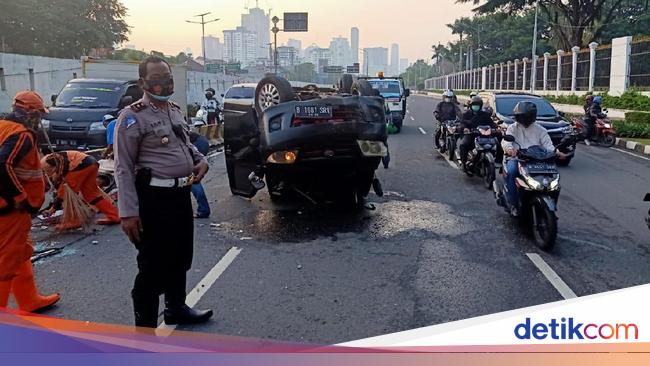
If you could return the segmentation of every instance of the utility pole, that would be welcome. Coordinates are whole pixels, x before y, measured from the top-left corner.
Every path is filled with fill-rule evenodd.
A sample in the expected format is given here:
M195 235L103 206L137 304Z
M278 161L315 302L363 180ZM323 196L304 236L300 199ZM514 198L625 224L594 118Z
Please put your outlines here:
M532 93L535 88L537 70L536 53L537 42L538 20L539 1L535 1L535 13L534 30L532 48L532 58L531 81L531 85L530 89Z
M277 26L280 20L277 16L272 17L272 21L274 25L272 29L270 30L273 32L274 36L274 53L273 58L274 68L274 72L277 76L278 70L278 64L277 43L277 34L280 30Z
M215 22L219 20L219 18L207 21L205 21L205 16L210 14L212 13L209 12L201 14L194 16L197 17L201 17L201 22L186 20L186 22L196 24L201 24L202 26L202 53L204 64L204 71L208 70L207 69L206 49L205 44L205 24Z

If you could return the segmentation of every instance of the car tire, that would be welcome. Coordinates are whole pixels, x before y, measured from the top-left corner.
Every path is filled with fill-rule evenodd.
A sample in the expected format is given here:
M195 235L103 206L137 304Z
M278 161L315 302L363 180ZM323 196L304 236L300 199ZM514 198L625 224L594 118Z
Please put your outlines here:
M352 84L350 93L354 95L361 96L371 96L375 95L374 90L371 85L367 80L363 79L359 79Z
M258 84L255 91L255 108L259 117L268 108L281 103L295 100L296 97L292 87L288 80L284 78L272 75L263 78Z
M346 94L350 94L351 93L351 89L354 82L353 76L349 74L343 74L339 81L339 91L342 93Z

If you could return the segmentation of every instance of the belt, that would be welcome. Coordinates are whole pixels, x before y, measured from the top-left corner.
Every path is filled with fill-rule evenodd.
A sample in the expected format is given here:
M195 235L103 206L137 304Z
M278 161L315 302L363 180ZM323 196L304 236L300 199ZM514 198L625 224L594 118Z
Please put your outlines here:
M168 179L161 179L152 177L149 185L153 187L170 188L179 188L191 186L194 182L195 177L192 175L188 177Z

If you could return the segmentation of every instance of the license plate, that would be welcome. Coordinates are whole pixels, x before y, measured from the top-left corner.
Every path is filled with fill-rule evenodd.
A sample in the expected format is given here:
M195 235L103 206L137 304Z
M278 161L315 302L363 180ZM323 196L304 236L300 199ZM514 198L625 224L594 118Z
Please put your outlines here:
M75 140L56 140L56 145L63 146L75 146L77 145L77 141Z
M529 164L526 166L529 172L532 173L538 173L553 172L557 170L556 166L554 164L540 163L532 163L534 164Z
M321 106L299 105L295 107L295 116L301 118L331 118L333 114L332 110L332 106Z

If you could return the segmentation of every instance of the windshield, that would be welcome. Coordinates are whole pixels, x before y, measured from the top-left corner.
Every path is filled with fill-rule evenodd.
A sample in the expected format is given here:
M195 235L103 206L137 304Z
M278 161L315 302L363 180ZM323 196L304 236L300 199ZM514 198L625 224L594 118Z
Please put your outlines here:
M254 97L254 88L248 87L234 87L230 89L229 89L226 94L224 98L233 99L253 99Z
M121 87L114 84L88 83L68 83L63 89L58 96L55 103L55 107L70 107L93 108L113 108L117 107L121 94Z
M513 117L513 111L517 103L521 101L526 101L533 102L537 107L537 113L538 117L553 117L558 115L556 111L549 102L544 99L540 98L512 97L497 97L496 102L497 112L503 115Z
M401 90L399 81L391 80L369 80L373 88L379 91L381 95L390 94L401 94Z

